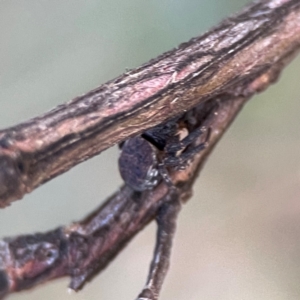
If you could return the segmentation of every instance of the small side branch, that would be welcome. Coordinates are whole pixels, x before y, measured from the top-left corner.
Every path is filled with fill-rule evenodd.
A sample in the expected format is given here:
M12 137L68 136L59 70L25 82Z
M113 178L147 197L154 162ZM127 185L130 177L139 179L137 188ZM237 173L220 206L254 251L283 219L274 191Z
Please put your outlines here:
M157 300L161 288L169 267L172 244L175 231L177 218L181 205L177 193L174 193L171 200L163 204L159 209L157 213L156 219L158 228L157 231L157 238L155 250L153 259L151 263L150 269L146 285L136 300Z

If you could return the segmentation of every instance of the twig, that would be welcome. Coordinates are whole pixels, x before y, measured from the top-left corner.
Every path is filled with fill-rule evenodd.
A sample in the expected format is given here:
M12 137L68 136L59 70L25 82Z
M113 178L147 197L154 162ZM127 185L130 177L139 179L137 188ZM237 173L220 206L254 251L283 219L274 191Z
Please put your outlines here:
M300 4L298 0L263 0L255 2L247 7L239 14L224 21L206 34L187 42L140 67L130 71L90 92L56 108L48 113L24 123L0 132L0 206L5 206L49 180L68 170L77 164L99 153L105 149L131 136L139 133L189 109L200 103L224 93L243 96L250 96L267 86L275 79L283 67L285 59L290 59L299 47L300 41Z
M44 182L67 170L81 161L87 159L113 144L182 112L193 115L196 121L195 128L202 126L211 127L211 135L208 147L194 157L193 162L183 171L174 170L169 174L177 190L178 200L183 203L191 196L193 183L209 154L249 97L265 88L276 79L281 70L293 57L300 45L300 2L295 0L257 1L237 16L227 20L205 35L195 39L133 71L126 74L88 94L59 107L50 113L1 132L0 145L0 193L3 207ZM90 278L103 269L128 242L157 215L159 210L173 199L173 192L164 181L153 189L137 193L126 185L102 205L99 209L82 221L42 234L35 234L3 239L0 243L0 296L32 287L42 282L64 276L71 276L70 287L76 290L82 287ZM157 280L152 289L148 279L147 285L157 296L167 269L170 248L160 248L158 243L157 251L166 254L166 259L152 263L149 278ZM168 243L172 240L174 224L170 223ZM140 295L144 296L147 290Z

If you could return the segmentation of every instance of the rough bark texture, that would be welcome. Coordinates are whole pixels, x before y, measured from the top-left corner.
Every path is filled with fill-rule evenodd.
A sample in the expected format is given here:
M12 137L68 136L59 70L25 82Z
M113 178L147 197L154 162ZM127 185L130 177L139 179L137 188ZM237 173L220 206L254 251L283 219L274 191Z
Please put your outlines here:
M273 82L287 63L294 57L300 45L300 2L295 0L269 1L257 1L247 7L239 14L226 20L203 36L194 39L136 69L131 71L85 95L77 98L40 117L0 132L0 194L1 206L5 206L50 179L66 171L80 162L93 156L112 145L183 112L195 118L195 129L204 126L211 128L211 135L208 147L195 156L191 164L184 170L172 170L170 175L182 203L191 196L193 183L210 152L247 100L254 94L263 90ZM36 234L3 239L0 243L0 295L32 287L44 281L63 276L71 276L70 287L76 290L82 287L89 278L104 268L129 241L138 232L155 217L158 209L171 198L172 191L164 181L153 189L135 193L128 185L121 188L98 209L83 221L42 234ZM202 141L200 137L196 144Z
M271 1L257 1L247 7L240 13L226 20L205 34L189 41L138 68L132 70L90 92L56 108L50 112L24 123L0 132L0 206L5 206L49 180L68 170L77 164L97 154L113 145L160 123L191 108L200 103L224 93L248 97L261 90L276 78L283 66L284 59L289 58L299 48L300 34L300 3L296 0L273 0Z

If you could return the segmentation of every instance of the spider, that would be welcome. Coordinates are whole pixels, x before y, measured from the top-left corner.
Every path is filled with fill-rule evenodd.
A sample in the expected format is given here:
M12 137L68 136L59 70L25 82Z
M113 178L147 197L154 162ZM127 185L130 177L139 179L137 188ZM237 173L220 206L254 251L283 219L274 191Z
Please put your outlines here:
M160 289L165 277L170 263L170 259L173 237L175 232L177 216L181 206L180 198L168 172L168 168L179 169L184 169L195 154L202 150L207 146L211 131L210 127L200 127L197 121L197 116L201 114L195 109L181 116L148 130L141 135L129 139L120 145L121 149L121 154L119 158L119 167L120 173L126 185L133 189L134 192L140 192L153 189L163 179L170 189L169 197L159 206L156 216L157 227L156 244L146 284L137 299L140 300L157 300ZM205 141L199 144L193 143L202 133L206 133ZM199 111L205 115L205 110Z
M189 133L187 126L183 121L177 118L148 130L141 135L129 139L120 145L121 149L121 154L119 158L119 169L121 176L126 184L136 191L143 191L148 189L152 189L163 179L169 187L174 187L168 173L167 168L184 169L195 154L204 149L208 143L210 132L210 128L203 127L194 129ZM192 145L194 140L206 131L207 133L205 141L196 146Z

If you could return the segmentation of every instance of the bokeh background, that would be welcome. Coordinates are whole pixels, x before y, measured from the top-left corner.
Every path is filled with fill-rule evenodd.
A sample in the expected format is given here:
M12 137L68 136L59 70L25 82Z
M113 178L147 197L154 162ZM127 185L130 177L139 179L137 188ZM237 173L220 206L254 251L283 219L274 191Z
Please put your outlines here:
M256 299L291 300L300 298L300 126L299 121L300 101L300 87L299 83L300 61L299 56L283 73L278 83L250 101L219 144L207 163L195 187L194 197L183 207L180 217L173 251L171 268L163 288L161 299L251 300ZM0 4L0 127L4 128L35 116L88 91L124 72L126 68L133 68L193 37L199 35L225 17L240 9L247 1L235 0L152 0L148 1L132 0L63 0L38 0L24 1L2 0ZM114 147L46 184L10 207L0 211L0 237L48 230L80 219L95 208L122 184L117 169L118 148ZM138 235L104 272L99 275L80 292L69 295L67 291L68 279L61 279L41 286L31 291L11 295L8 299L72 299L76 300L89 299L134 299L144 284L154 246L155 224L151 225Z

